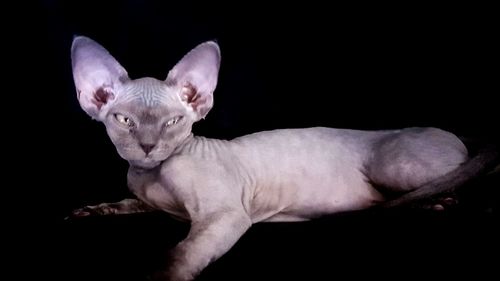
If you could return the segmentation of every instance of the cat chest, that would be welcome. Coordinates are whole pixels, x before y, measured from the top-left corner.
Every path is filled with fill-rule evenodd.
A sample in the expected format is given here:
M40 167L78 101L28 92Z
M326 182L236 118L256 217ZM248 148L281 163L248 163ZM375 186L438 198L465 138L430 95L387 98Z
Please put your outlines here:
M138 199L157 209L161 210L181 219L188 219L187 213L183 210L170 192L162 184L155 175L150 174L136 175L131 176L129 172L128 181L129 189L136 195Z

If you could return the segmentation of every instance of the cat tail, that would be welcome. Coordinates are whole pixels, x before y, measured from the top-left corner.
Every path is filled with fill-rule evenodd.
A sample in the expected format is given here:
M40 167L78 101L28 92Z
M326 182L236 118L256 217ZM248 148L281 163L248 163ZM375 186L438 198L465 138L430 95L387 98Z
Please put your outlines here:
M491 144L483 144L478 147L473 155L474 156L454 170L430 182L423 185L417 189L394 199L380 204L376 207L389 208L412 204L423 199L442 193L450 193L454 191L459 187L489 172L494 173L500 172L500 166L497 166L500 160L499 146L489 143ZM464 139L464 143L468 143L468 139Z

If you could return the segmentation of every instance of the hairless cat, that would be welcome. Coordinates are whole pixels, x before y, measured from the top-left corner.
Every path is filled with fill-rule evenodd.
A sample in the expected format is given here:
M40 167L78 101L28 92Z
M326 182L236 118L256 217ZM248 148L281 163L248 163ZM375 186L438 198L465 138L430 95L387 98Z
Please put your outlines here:
M327 128L285 129L255 133L228 141L194 136L191 132L193 123L205 117L213 105L213 93L216 87L221 57L219 46L214 42L204 42L185 55L169 72L165 81L152 78L130 79L125 69L100 45L87 37L74 37L71 53L73 74L78 100L83 110L93 118L103 123L120 156L129 162L128 185L137 198L85 207L73 212L74 217L94 214L121 214L155 210L161 210L191 223L190 234L172 250L170 265L153 276L157 280L192 280L210 263L228 251L253 223L277 221L302 221L333 213L364 209L376 206L395 206L455 188L482 171L495 160L498 154L491 150L484 151L469 159L467 148L454 134L435 128L408 128L397 130L369 131ZM385 192L401 195L392 200L386 199Z

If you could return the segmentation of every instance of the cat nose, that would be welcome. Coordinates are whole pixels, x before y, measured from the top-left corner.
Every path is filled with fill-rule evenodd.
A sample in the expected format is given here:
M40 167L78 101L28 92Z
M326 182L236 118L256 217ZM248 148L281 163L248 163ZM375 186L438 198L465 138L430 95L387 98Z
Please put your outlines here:
M142 144L141 142L140 146L145 153L148 154L151 152L155 145L153 144Z

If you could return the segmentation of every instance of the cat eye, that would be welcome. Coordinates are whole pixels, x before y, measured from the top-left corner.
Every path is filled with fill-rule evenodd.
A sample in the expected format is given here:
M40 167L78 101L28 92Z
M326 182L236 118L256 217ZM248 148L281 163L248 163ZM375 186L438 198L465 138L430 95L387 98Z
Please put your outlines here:
M125 116L121 114L114 114L116 120L120 123L129 127L133 127L135 125L133 121L128 117Z
M182 118L182 116L179 116L175 117L171 119L168 121L167 121L166 125L167 127L177 124Z

